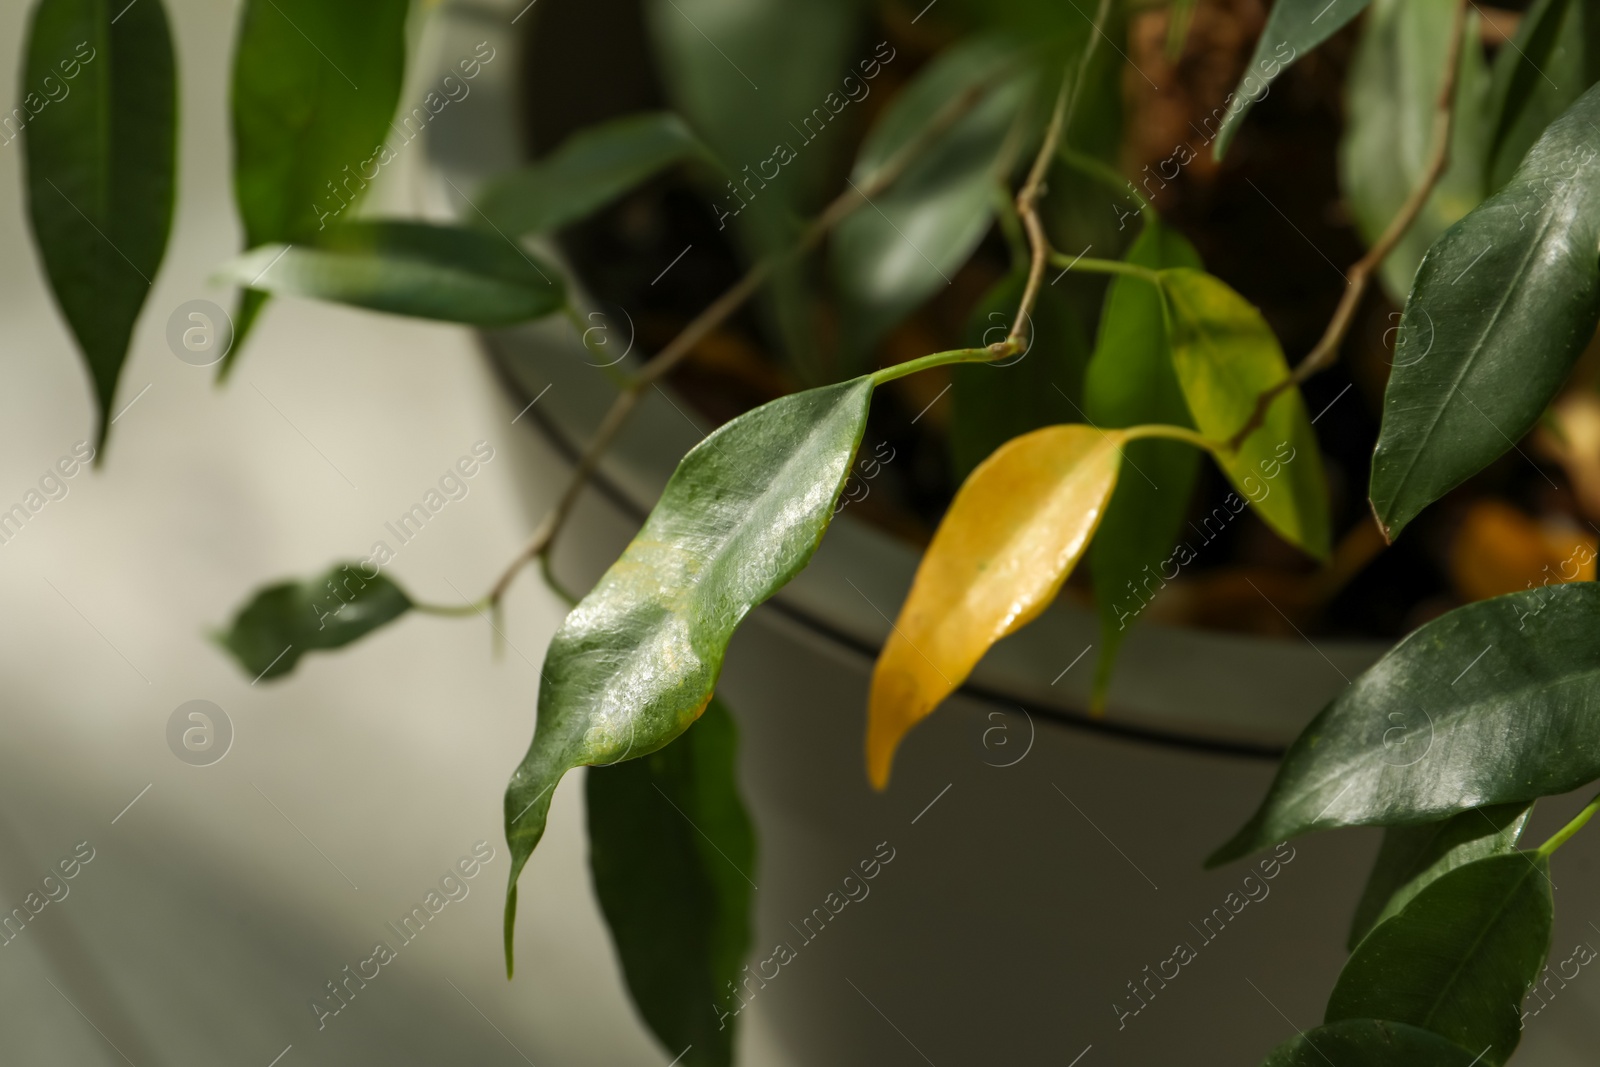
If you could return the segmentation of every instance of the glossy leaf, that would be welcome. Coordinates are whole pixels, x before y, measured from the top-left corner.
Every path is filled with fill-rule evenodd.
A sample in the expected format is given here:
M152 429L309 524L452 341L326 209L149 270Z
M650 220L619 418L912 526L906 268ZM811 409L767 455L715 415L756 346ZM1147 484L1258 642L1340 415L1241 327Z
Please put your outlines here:
M1161 283L1168 302L1174 368L1196 428L1209 439L1226 442L1247 423L1261 392L1284 381L1290 373L1280 345L1260 312L1220 280L1196 270L1179 268L1161 272ZM1278 396L1268 408L1263 424L1234 451L1216 457L1240 496L1249 500L1268 525L1283 538L1320 560L1328 555L1330 538L1327 491L1315 436L1299 389L1293 388Z
M407 0L245 0L234 56L231 93L234 191L248 250L270 243L305 243L336 221L348 221L348 213L386 158L404 73ZM228 373L266 297L246 292L235 317L233 346L219 370ZM427 126L442 95L434 91L401 120L407 141Z
M1315 1028L1292 1039L1273 1051L1263 1062L1262 1067L1327 1067L1331 1063L1341 1067L1475 1067L1473 1055L1430 1031L1402 1023L1373 1019L1351 1019Z
M1008 442L975 470L959 490L923 558L910 591L874 669L869 702L867 760L870 779L879 790L886 786L894 753L904 735L962 683L991 645L1035 619L1051 602L1090 542L1117 480L1124 434L1082 425L1048 427Z
M245 674L256 680L268 680L290 673L306 652L332 650L354 642L406 613L413 605L403 590L373 566L371 575L360 563L340 566L306 582L284 582L261 589L237 614L228 628L216 634L217 642L234 657Z
M1421 510L1514 446L1544 412L1593 334L1600 311L1600 134L1600 89L1591 89L1545 132L1511 182L1447 232L1426 255L1402 317L1370 481L1372 508L1390 540L1397 535Z
M1471 862L1494 855L1514 852L1532 806L1516 803L1466 811L1443 821L1386 829L1381 848L1354 917L1347 947L1353 948L1375 926L1402 910L1421 890L1445 873Z
M1485 160L1489 190L1498 189L1510 180L1527 152L1550 123L1600 78L1600 13L1582 0L1537 0L1523 16L1514 39L1496 56L1493 79L1490 138Z
M668 1055L680 1055L683 1066L726 1067L732 1063L739 1003L727 990L737 984L750 940L756 838L736 787L736 726L725 708L714 699L699 720L675 742L643 758L586 771L586 801L592 878L634 1003Z
M1211 866L1311 830L1356 825L1405 825L1441 819L1475 807L1528 801L1569 791L1600 776L1600 585L1590 582L1565 584L1513 594L1460 607L1416 629L1343 691L1291 745L1261 807L1240 832L1209 859Z
M1367 7L1370 0L1275 0L1268 20L1239 85L1203 123L1207 131L1215 129L1214 154L1220 161L1248 110L1266 96L1275 80L1300 57L1314 49L1351 21Z
M1120 479L1089 554L1100 621L1100 639L1092 702L1096 712L1103 707L1117 653L1147 594L1143 585L1170 556L1187 512L1200 459L1198 451L1185 443L1166 440L1138 440L1125 446L1127 476ZM1096 349L1086 374L1084 407L1091 422L1103 428L1158 424L1194 426L1176 375L1160 290L1143 279L1119 275L1108 288ZM1126 261L1152 269L1201 267L1199 255L1181 235L1158 222L1148 223L1127 253Z
M493 228L512 236L550 231L581 219L668 166L705 153L682 119L668 112L632 115L592 126L574 134L546 157L520 171L493 180L476 199L477 207Z
M545 657L534 738L505 791L505 817L512 862L505 925L508 972L511 966L517 877L543 833L553 790L568 769L645 756L672 741L699 717L712 695L728 642L742 618L805 567L828 525L864 430L873 382L862 379L784 396L722 426L684 457L637 537L557 630Z
M1399 914L1379 925L1359 944L1342 971L1328 1004L1326 1022L1378 1016L1431 1030L1494 1067L1510 1057L1521 1037L1521 1004L1544 963L1550 941L1553 913L1548 860L1538 853L1524 852L1481 859L1445 874L1423 889Z
M259 247L223 266L218 276L260 291L309 297L403 315L489 327L509 325L542 317L562 309L566 298L560 274L497 233L439 225L397 221L352 222L329 230L316 244Z
M97 451L103 450L116 388L134 326L164 255L173 212L176 160L176 88L173 52L165 9L159 0L126 11L108 0L40 0L29 29L22 96L0 135L9 140L23 115L30 223L51 289L83 353L97 403Z

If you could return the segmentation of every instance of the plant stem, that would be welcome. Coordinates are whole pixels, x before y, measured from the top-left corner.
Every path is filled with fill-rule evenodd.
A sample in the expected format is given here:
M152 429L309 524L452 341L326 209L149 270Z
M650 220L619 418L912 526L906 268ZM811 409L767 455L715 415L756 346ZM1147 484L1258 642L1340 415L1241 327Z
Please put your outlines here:
M1116 274L1137 277L1159 287L1160 283L1159 271L1123 261L1101 259L1089 257L1072 257L1060 252L1052 252L1049 257L1051 264L1071 270L1082 270L1095 273Z
M1416 220L1448 166L1455 95L1463 45L1467 10L1471 0L1462 0L1457 6L1444 76L1436 99L1432 133L1432 147L1427 168L1381 236L1349 270L1345 291L1320 341L1285 380L1261 393L1249 419L1229 441L1229 448L1235 451L1249 435L1263 424L1267 409L1279 395L1333 364L1372 276Z
M1600 810L1600 795L1598 795L1560 830L1537 849L1539 855L1546 858L1573 836Z
M883 368L870 375L875 386L931 368L958 363L981 362L991 362L1007 358L1021 350L1020 345L1016 341L1008 340L984 347L959 349L935 353Z
M1146 438L1162 438L1185 442L1210 453L1219 454L1226 448L1226 444L1205 437L1193 430L1183 427L1165 424L1147 424L1127 428L1121 431L1129 441Z
M478 601L466 604L456 605L436 605L412 601L411 605L412 609L422 613L450 617L468 616L481 613L486 609L491 606L491 602L487 596Z

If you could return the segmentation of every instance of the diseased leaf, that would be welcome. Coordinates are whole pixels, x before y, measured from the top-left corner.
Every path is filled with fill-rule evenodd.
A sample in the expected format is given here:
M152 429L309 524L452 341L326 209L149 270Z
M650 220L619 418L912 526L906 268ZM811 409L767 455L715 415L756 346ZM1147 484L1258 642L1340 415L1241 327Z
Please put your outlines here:
M492 180L476 199L477 206L491 226L510 236L547 232L586 217L641 182L674 163L705 154L705 150L678 115L662 112L631 115L588 127L570 137L546 157L521 170Z
M1325 1020L1330 1023L1379 1015L1433 1031L1494 1067L1508 1060L1521 1037L1521 1004L1543 965L1550 943L1553 914L1548 859L1534 851L1480 859L1443 875L1421 891L1399 914L1377 926L1357 947L1344 968L1330 998Z
M1302 55L1314 49L1351 21L1367 7L1369 0L1276 0L1239 87L1224 100L1224 106L1203 122L1208 130L1213 127L1213 119L1220 111L1222 120L1215 137L1214 156L1220 161L1248 110L1265 97L1276 79Z
M1315 1028L1284 1043L1263 1061L1262 1067L1327 1067L1331 1063L1341 1067L1474 1067L1473 1054L1426 1030L1402 1023L1371 1019L1350 1019Z
M677 737L701 714L712 695L729 639L743 617L805 567L828 525L864 430L873 383L865 378L786 396L748 412L719 428L684 457L637 537L557 630L545 655L534 738L505 791L506 832L512 860L505 924L508 973L511 967L517 877L544 831L553 789L568 769L648 755Z
M1405 825L1441 819L1476 807L1529 801L1566 792L1600 776L1600 587L1588 581L1506 595L1453 610L1411 633L1332 701L1291 745L1259 810L1237 834L1207 861L1212 866L1311 830L1356 825Z
M218 276L260 291L309 297L403 315L489 327L509 325L542 317L562 309L566 298L560 274L498 234L456 227L405 221L351 222L328 230L315 244L264 245L222 266Z
M1259 311L1221 281L1198 270L1179 268L1161 271L1161 283L1168 300L1174 368L1196 428L1207 438L1226 442L1246 424L1262 392L1285 381L1290 372L1278 341ZM1287 541L1320 560L1328 555L1330 539L1327 492L1317 442L1299 388L1292 388L1279 395L1268 408L1264 422L1233 452L1222 452L1217 460L1239 493L1254 506L1268 525Z
M135 323L163 258L172 219L176 163L176 87L173 51L164 5L157 0L126 10L108 0L41 0L32 17L26 52L23 94L12 117L23 115L30 223L51 289L83 353L97 402L96 450L103 453L113 399Z
M1551 123L1600 78L1600 13L1582 0L1537 0L1523 16L1514 40L1501 49L1495 60L1489 126L1490 142L1485 155L1488 189L1496 190L1510 180L1527 152Z
M305 243L348 214L384 161L404 75L406 0L245 0L235 51L231 91L234 191L248 250L270 243ZM233 346L220 365L218 374L227 375L266 297L246 291L235 316ZM430 105L418 107L421 131L435 113Z
M1371 929L1400 911L1420 891L1442 875L1461 866L1489 856L1514 852L1532 805L1515 803L1467 811L1442 821L1388 829L1355 914L1347 943L1352 950Z
M284 582L261 589L237 614L229 627L215 635L218 643L236 659L244 673L256 680L269 680L289 673L306 652L332 650L351 643L403 615L413 604L402 589L375 568L369 576L359 563L342 565L306 582Z
M961 684L991 645L1035 619L1050 603L1089 544L1117 480L1124 434L1082 425L1048 427L1009 441L975 470L959 490L923 558L910 591L874 669L870 692L867 755L869 777L878 790L886 786L894 753L903 736Z
M1123 451L1129 474L1119 480L1089 555L1100 622L1101 637L1091 701L1095 711L1103 709L1117 653L1139 611L1136 606L1147 596L1142 585L1153 572L1159 580L1161 564L1170 557L1189 505L1200 456L1190 445L1168 440L1130 441ZM1099 426L1120 428L1143 424L1194 425L1175 373L1161 291L1142 278L1118 276L1108 288L1098 342L1086 374L1084 407L1089 420ZM1152 269L1201 268L1200 256L1180 234L1159 223L1148 223L1128 251L1126 261Z
M609 927L633 1001L668 1055L680 1055L684 1067L727 1067L732 1063L739 1001L730 997L751 941L751 898L756 854L754 832L739 795L736 780L736 729L726 709L714 699L699 720L675 742L645 757L586 771L586 798L591 868L596 894Z
M1600 183L1599 145L1600 89L1592 88L1546 130L1510 183L1449 230L1425 256L1403 314L1372 467L1370 494L1374 512L1391 541L1421 510L1508 450L1533 427L1593 334L1600 313Z

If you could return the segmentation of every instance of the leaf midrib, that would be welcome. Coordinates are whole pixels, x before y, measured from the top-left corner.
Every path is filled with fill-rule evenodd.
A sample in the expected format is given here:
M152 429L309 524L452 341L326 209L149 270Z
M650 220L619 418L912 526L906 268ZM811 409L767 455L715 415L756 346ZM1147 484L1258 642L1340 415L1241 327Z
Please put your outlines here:
M1477 935L1440 988L1424 1017L1424 1025L1430 1026L1449 992L1459 980L1469 961L1473 959L1491 930L1522 889L1531 872L1538 873L1537 861L1519 851L1513 854L1528 859L1525 868L1519 871L1517 879L1504 895L1487 922L1482 924Z

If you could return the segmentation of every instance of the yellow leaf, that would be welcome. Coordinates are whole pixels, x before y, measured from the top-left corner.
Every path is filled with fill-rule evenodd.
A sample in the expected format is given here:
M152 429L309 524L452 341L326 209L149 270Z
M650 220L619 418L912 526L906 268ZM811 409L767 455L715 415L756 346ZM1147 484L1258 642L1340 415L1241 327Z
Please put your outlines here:
M1052 600L1087 547L1115 485L1126 433L1079 425L1048 427L1010 440L976 468L959 491L923 559L901 613L877 663L871 686L867 747L868 773L876 789L886 787L893 754L904 735L957 687L994 643L1037 617Z

